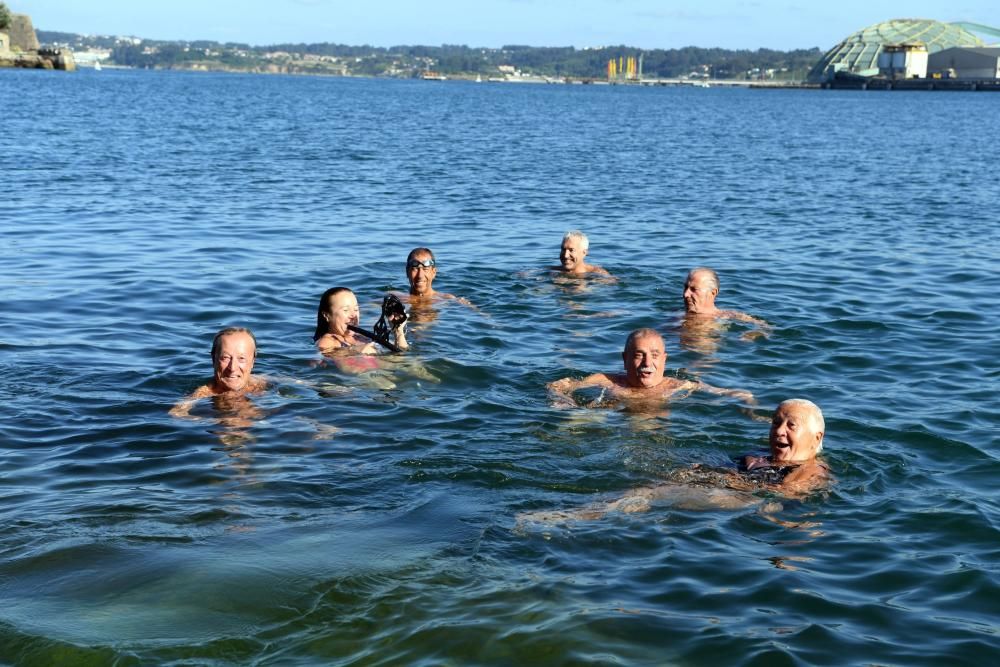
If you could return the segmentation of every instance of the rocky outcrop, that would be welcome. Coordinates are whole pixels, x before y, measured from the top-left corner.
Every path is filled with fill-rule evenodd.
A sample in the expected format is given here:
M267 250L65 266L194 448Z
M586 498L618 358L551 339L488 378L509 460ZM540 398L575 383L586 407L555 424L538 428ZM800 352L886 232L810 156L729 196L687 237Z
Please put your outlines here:
M39 50L40 46L31 20L29 16L22 14L11 14L11 24L7 30L10 40L10 50L15 52L19 51L24 52L35 52Z
M13 67L47 69L56 69L68 71L75 71L76 65L72 51L59 49L41 48L29 16L20 14L11 14L11 23L6 32L7 38L3 41L10 46L4 50L0 50L0 67Z

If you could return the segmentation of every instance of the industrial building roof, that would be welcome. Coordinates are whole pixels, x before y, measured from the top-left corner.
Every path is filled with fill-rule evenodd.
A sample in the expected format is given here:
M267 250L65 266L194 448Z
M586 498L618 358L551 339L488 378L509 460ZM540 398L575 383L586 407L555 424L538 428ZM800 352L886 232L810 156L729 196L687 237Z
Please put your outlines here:
M809 73L809 81L822 81L829 66L835 66L859 74L877 73L878 57L885 45L912 44L924 44L930 53L957 46L982 47L983 43L977 36L957 25L922 19L895 19L867 27L849 36L827 52Z

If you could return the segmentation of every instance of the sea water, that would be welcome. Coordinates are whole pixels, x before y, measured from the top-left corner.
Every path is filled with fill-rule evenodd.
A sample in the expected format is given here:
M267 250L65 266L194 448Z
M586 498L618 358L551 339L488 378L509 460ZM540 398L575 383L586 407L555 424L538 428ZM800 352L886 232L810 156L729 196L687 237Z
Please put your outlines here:
M0 245L0 448L0 659L14 664L971 664L1000 654L997 361L1000 97L984 94L510 85L108 70L75 72L1 71ZM744 509L692 509L656 502L648 511L547 525L519 522L526 513L590 508L698 463L725 465L735 455L766 449L768 412L789 396L813 399L826 414L825 459L838 480L828 494ZM383 383L320 363L311 341L319 295L337 284L354 289L369 327L387 290L406 290L404 259L417 246L430 246L439 260L436 288L472 302L444 301L411 325L411 352L385 361ZM700 392L651 412L610 406L553 408L544 385L559 378L619 370L626 333L647 325L665 333L668 375L754 392L760 407ZM211 335L227 325L250 326L260 342L256 370L274 387L238 411L203 400L186 421L167 415L171 406L211 376ZM734 322L693 340L677 327L684 276L699 264L720 272L719 304L767 320L771 335L746 341L750 327ZM553 277L562 233L578 227L591 236L589 260L610 270L617 282Z

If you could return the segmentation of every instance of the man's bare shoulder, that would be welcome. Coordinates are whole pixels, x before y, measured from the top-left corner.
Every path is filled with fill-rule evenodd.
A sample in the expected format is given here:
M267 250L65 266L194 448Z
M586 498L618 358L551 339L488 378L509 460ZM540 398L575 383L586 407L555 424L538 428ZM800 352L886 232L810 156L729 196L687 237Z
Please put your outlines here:
M267 377L263 376L252 376L247 386L246 393L259 393L267 390L269 385L269 381Z
M622 374L594 373L583 380L595 386L613 386L622 387L627 386L626 377Z
M743 312L734 310L721 310L717 312L716 317L722 319L726 319L751 323L759 325L766 325L766 321Z
M216 395L218 392L214 389L213 385L210 383L199 387L193 391L189 398L192 399L198 399L210 397Z

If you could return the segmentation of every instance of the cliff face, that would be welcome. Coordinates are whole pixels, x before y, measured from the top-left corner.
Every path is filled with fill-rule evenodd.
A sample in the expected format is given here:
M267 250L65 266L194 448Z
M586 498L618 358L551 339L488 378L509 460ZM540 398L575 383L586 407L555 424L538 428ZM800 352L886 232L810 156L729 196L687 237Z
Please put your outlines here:
M31 20L29 16L21 14L11 14L11 24L7 31L10 39L10 48L12 51L33 52L38 50L40 46Z
M41 49L29 15L11 14L11 24L6 32L8 37L3 41L10 48L0 50L0 67L12 67L50 69L57 69L69 71L74 71L76 67L72 52L58 49Z

